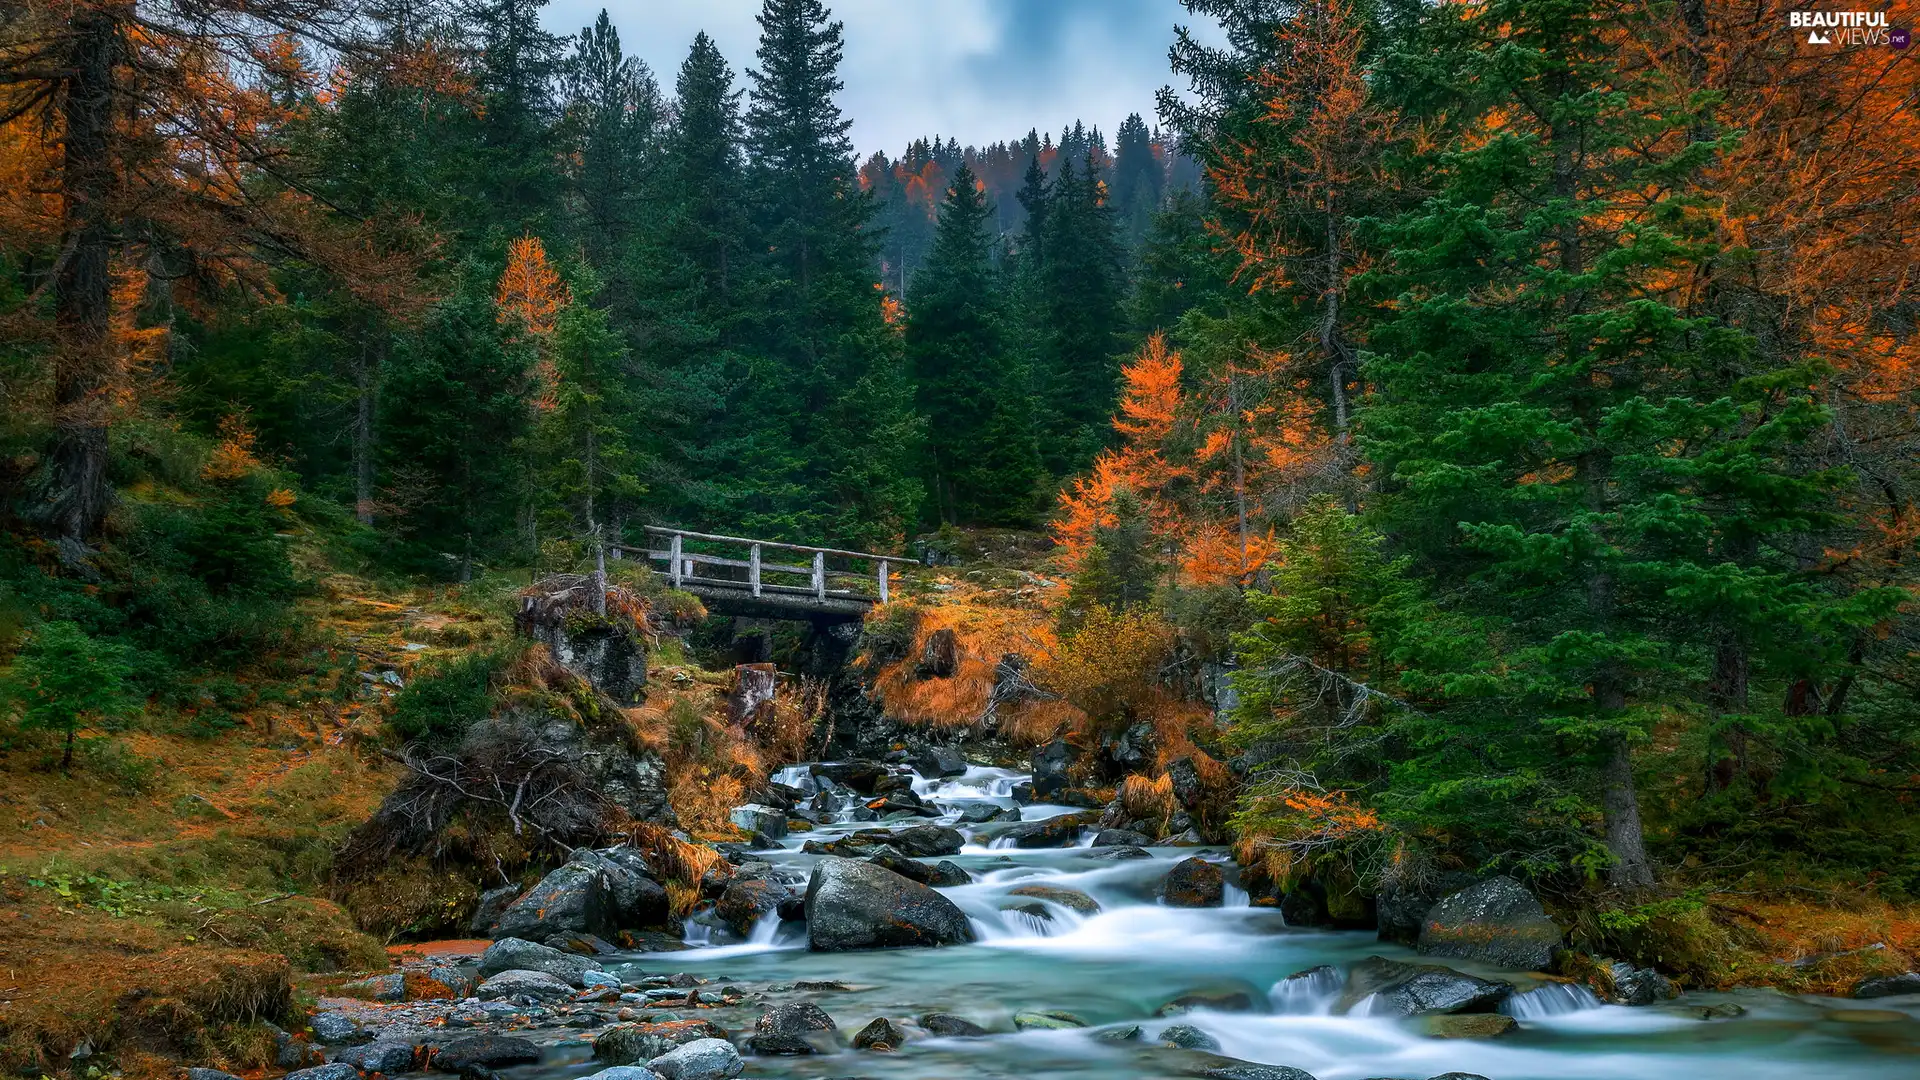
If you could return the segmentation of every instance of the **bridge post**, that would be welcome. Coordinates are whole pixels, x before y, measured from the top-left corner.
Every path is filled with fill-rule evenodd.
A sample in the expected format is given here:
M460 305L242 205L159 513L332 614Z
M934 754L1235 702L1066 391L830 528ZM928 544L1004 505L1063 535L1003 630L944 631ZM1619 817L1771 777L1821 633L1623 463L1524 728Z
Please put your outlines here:
M758 543L751 545L750 553L749 580L752 594L755 598L762 596L761 575L762 548Z
M817 550L813 554L812 583L817 600L824 603L826 599L825 552Z
M683 585L682 536L676 533L671 537L670 546L670 576L673 586L677 589Z
M878 593L880 601L883 605L889 602L889 565L888 560L882 559L878 561Z

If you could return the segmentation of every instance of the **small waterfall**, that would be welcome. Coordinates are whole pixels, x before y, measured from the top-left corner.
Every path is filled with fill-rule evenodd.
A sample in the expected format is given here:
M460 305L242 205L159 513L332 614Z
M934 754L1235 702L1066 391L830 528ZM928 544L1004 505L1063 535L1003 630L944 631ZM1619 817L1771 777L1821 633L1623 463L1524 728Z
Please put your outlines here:
M1603 1003L1591 990L1584 986L1562 983L1550 983L1528 992L1512 995L1500 1007L1499 1011L1520 1020L1536 1019L1584 1011L1601 1007Z
M1250 908L1250 895L1247 890L1228 880L1223 887L1223 908Z
M712 927L698 921L697 917L689 916L683 922L683 944L692 947L704 947L712 945Z
M770 912L755 921L750 930L747 941L749 945L773 945L783 920L775 912Z
M1344 975L1333 966L1321 965L1296 974L1275 984L1268 993L1276 1012L1285 1015L1330 1015L1344 985Z
M810 794L818 788L807 764L782 767L771 776L772 782L795 788Z

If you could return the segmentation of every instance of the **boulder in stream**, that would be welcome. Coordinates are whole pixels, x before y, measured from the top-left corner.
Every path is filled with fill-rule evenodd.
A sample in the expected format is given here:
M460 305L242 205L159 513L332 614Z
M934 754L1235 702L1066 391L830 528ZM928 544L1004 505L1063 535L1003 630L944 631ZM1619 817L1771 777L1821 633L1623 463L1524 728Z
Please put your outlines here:
M1220 907L1224 902L1224 875L1219 867L1198 857L1191 857L1176 864L1169 873L1162 886L1161 895L1167 906L1189 908Z
M1646 1006L1677 997L1679 992L1671 980L1652 968L1636 968L1627 962L1615 961L1610 965L1608 974L1612 985L1611 992L1603 996L1611 1003L1632 1006Z
M774 881L737 878L728 884L715 904L713 914L738 936L747 936L756 921L771 914L777 913L783 901L788 899L790 891L786 886Z
M1033 822L1022 822L994 832L994 841L1007 840L1016 848L1027 849L1068 847L1077 845L1085 819L1083 814L1073 813Z
M647 1061L665 1054L680 1045L702 1039L726 1039L727 1033L723 1027L706 1020L677 1020L648 1023L631 1023L617 1025L606 1030L593 1040L593 1055L595 1060L620 1065Z
M1095 850L1083 857L1090 859L1105 861L1121 861L1143 859L1151 859L1152 855L1144 847L1136 846L1121 846Z
M1153 844L1153 838L1139 832L1123 829L1106 828L1099 831L1092 840L1091 847L1098 848L1127 846L1132 847L1144 847Z
M861 1050L888 1051L900 1049L906 1043L906 1033L899 1025L887 1018L881 1017L873 1020L854 1035L852 1042L853 1048Z
M491 1000L528 998L538 1001L558 1001L571 998L575 991L567 982L541 971L527 970L508 970L489 977L478 987L477 996L483 1000Z
M1514 879L1503 875L1487 879L1444 898L1429 911L1424 920L1417 947L1422 954L1461 959L1517 970L1543 970L1550 966L1563 936L1532 893Z
M1262 1064L1206 1055L1201 1064L1187 1071L1185 1075L1204 1078L1208 1080L1316 1080L1312 1074L1294 1067Z
M1492 1011L1514 991L1510 984L1482 979L1438 965L1408 964L1373 955L1352 966L1334 1013L1347 1014L1366 1002L1368 1015L1409 1016Z
M1017 1030L1074 1030L1089 1026L1085 1020L1075 1014L1060 1010L1025 1010L1015 1012L1012 1018Z
M810 1002L796 1002L774 1006L761 1015L756 1024L755 1032L748 1040L749 1047L759 1054L778 1055L807 1055L834 1050L832 1035L838 1029L832 1019L816 1005Z
M517 1037L497 1035L475 1035L455 1039L439 1049L433 1056L433 1067L447 1072L463 1072L471 1068L494 1068L535 1063L541 1058L539 1048L529 1040Z
M1518 1022L1512 1017L1495 1013L1440 1015L1425 1015L1421 1020L1423 1032L1430 1037L1448 1039L1470 1039L1493 1038L1511 1033L1518 1029Z
M988 802L973 802L966 805L961 811L960 820L968 824L981 824L997 821L1008 821L1017 822L1023 819L1018 807L1003 807L997 804Z
M1850 996L1861 1000L1920 993L1920 973L1911 971L1889 976L1872 977L1861 980L1853 986Z
M1102 910L1100 904L1089 895L1076 889L1039 884L1019 886L1009 890L1009 896L1027 897L1052 903L1084 915L1098 914Z
M729 819L733 824L750 833L758 833L774 838L784 837L788 830L788 816L786 812L776 807L760 804L749 803L735 808L729 814Z
M1192 1050L1217 1051L1221 1049L1219 1041L1199 1028L1188 1024L1175 1024L1161 1031L1160 1040L1163 1045Z
M555 977L576 988L585 986L583 978L587 972L599 970L601 965L597 961L522 939L507 937L493 942L482 955L478 972L483 978L514 970L541 972Z
M973 1022L955 1014L941 1012L930 1012L919 1017L918 1025L933 1035L939 1037L980 1037L989 1034L985 1028Z
M965 757L957 750L950 747L924 746L909 752L908 763L924 778L935 779L964 775L968 767Z
M1036 798L1043 799L1063 791L1069 784L1068 772L1072 759L1072 749L1063 738L1057 738L1048 744L1033 751L1031 757L1031 788Z
M688 1042L648 1062L648 1068L662 1080L730 1080L744 1072L745 1063L731 1043L722 1038L704 1038Z
M975 941L975 931L965 914L945 895L875 864L830 856L819 861L813 869L804 898L810 949L821 951L955 944Z
M872 855L868 861L909 879L931 887L945 887L968 884L972 879L966 870L951 861L945 860L932 864L889 853Z
M814 763L809 767L811 775L816 779L825 778L836 784L848 787L864 795L870 796L876 794L881 781L892 774L892 769L883 762L866 760Z

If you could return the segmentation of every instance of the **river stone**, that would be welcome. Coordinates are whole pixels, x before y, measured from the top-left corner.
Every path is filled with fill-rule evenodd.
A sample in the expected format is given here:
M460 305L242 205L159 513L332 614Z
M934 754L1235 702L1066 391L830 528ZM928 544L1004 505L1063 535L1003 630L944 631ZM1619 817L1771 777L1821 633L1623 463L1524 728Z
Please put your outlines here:
M395 1074L414 1070L418 1049L412 1039L392 1038L384 1036L366 1045L344 1049L334 1054L332 1060L350 1065L364 1073Z
M853 1036L852 1044L855 1049L888 1051L900 1049L906 1043L906 1032L890 1019L882 1017L873 1020Z
M482 955L479 966L480 976L489 977L508 971L528 971L543 972L562 980L574 987L584 987L585 972L601 969L596 960L568 953L524 939L508 937L495 941Z
M373 1037L359 1022L343 1013L335 1011L324 1011L313 1014L309 1022L316 1039L323 1044L337 1045L369 1041Z
M1608 997L1612 1003L1631 1006L1646 1006L1677 997L1679 992L1672 982L1663 975L1651 968L1636 968L1625 962L1615 961L1610 965L1609 972L1614 992Z
M1562 934L1530 891L1513 878L1502 875L1487 879L1444 898L1427 913L1416 948L1421 954L1469 960L1514 970L1542 970L1550 966Z
M491 927L491 936L498 938L512 937L537 940L564 933L612 933L612 902L604 875L598 867L571 861L546 875L540 882L502 911Z
M1018 822L1022 820L1022 814L1018 807L1004 807L997 804L984 802L974 802L966 805L961 811L960 821L969 824L980 824L998 821Z
M712 913L740 936L747 936L754 923L772 913L777 913L781 902L789 896L790 891L786 886L765 880L735 879L725 888Z
M665 1020L660 1022L622 1024L609 1028L593 1040L593 1055L596 1060L618 1065L650 1060L668 1053L677 1046L701 1039L726 1039L728 1032L717 1024L704 1020Z
M200 1067L190 1067L185 1070L185 1080L241 1080L239 1076L216 1069Z
M1031 787L1035 797L1043 799L1056 794L1068 787L1068 772L1071 761L1072 751L1064 739L1057 738L1050 743L1033 751L1031 757Z
M1017 1030L1070 1030L1088 1027L1087 1021L1072 1013L1059 1010L1033 1010L1015 1012L1012 1019Z
M1245 1012L1253 1010L1253 998L1249 993L1239 990L1220 990L1216 991L1196 991L1183 994L1160 1006L1155 1012L1156 1016L1165 1017L1179 1015L1198 1010L1225 1012Z
M428 968L425 972L427 978L448 991L447 996L457 1000L472 996L477 988L479 980L463 969L450 966L442 965Z
M809 880L805 898L809 945L815 951L938 945L971 942L977 937L970 921L953 901L932 889L877 865L830 856L816 863Z
M1037 801L1037 796L1032 783L1028 781L1023 781L1013 785L1010 789L1009 795L1016 803L1024 805Z
M1224 902L1224 874L1218 866L1198 857L1190 857L1175 865L1163 883L1161 894L1167 906L1189 908L1220 907Z
M462 1037L449 1042L433 1055L434 1067L444 1071L459 1072L472 1067L493 1068L539 1062L540 1052L537 1046L527 1039L511 1036L484 1034Z
M918 1020L919 1025L931 1034L941 1037L978 1037L988 1035L987 1030L971 1021L951 1013L934 1012L922 1015Z
M341 1061L294 1071L286 1074L281 1080L359 1080L359 1070L354 1066Z
M810 774L817 779L824 777L836 784L849 787L864 795L871 796L877 793L877 788L881 781L892 774L892 770L883 762L864 760L814 763L810 767Z
M1091 846L1095 848L1122 847L1144 847L1153 843L1152 838L1142 833L1130 830L1109 828L1100 830L1093 839Z
M644 1067L635 1065L621 1065L603 1069L583 1079L586 1080L659 1080L656 1074Z
M1071 847L1078 843L1082 825L1081 814L1064 814L1050 819L1014 824L993 834L995 841L1008 840L1015 848L1030 849Z
M1121 846L1097 850L1083 857L1090 859L1105 861L1121 861L1143 859L1152 859L1152 854L1140 846Z
M1211 1057L1208 1062L1188 1071L1186 1075L1205 1078L1209 1080L1316 1080L1312 1074L1293 1067L1269 1065L1216 1057Z
M963 755L957 750L947 747L924 747L909 753L908 762L920 776L932 779L959 776L966 772L968 765Z
M1334 1012L1345 1015L1371 995L1373 999L1369 1010L1372 1015L1418 1016L1432 1014L1490 1011L1512 994L1512 985L1477 978L1442 966L1409 964L1374 956L1353 965Z
M1443 1014L1422 1016L1421 1021L1423 1032L1432 1038L1453 1039L1465 1038L1469 1039L1492 1038L1508 1034L1518 1029L1518 1022L1512 1017L1496 1013L1453 1015Z
M1213 1037L1197 1027L1185 1024L1175 1024L1161 1031L1160 1041L1163 1045L1192 1050L1217 1051L1221 1049L1221 1044Z
M1009 891L1009 895L1032 898L1056 904L1083 915L1097 914L1102 910L1100 904L1086 893L1075 889L1038 884L1017 886Z
M513 999L525 997L541 1001L557 1001L572 997L574 990L568 983L546 972L527 970L508 970L492 976L479 985L477 996L483 1000Z
M663 1055L649 1061L648 1067L663 1080L730 1080L744 1071L745 1065L740 1055L729 1041L718 1038L705 1038L688 1042Z
M341 992L345 995L381 1002L398 1002L406 1000L405 977L403 972L391 972L361 979L342 985Z
M592 865L601 871L611 901L609 914L615 930L667 925L669 919L669 901L664 887L655 880L643 854L629 846L621 845L599 850L580 850L574 854L573 861Z
M924 824L889 832L881 830L883 842L889 843L906 856L921 858L937 857L958 854L964 844L964 836L956 829L932 824Z
M931 864L892 854L877 854L866 860L871 864L879 866L916 882L933 887L944 887L968 884L973 879L965 870L953 862L946 860Z
M777 1005L763 1013L756 1023L755 1034L749 1038L748 1044L756 1053L774 1055L808 1055L832 1050L831 1033L837 1030L835 1023L824 1011L810 1001Z
M1906 972L1894 975L1866 978L1855 984L1850 993L1851 998L1863 1000L1910 994L1920 994L1920 972Z

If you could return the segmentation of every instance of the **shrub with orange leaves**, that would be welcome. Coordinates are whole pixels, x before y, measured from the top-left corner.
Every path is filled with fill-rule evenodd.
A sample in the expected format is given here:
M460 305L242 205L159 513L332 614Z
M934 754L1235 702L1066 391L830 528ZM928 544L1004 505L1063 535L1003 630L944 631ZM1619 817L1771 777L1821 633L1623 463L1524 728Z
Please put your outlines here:
M1105 734L1125 727L1166 699L1167 692L1161 679L1161 667L1173 650L1174 631L1154 613L1141 610L1116 611L1097 604L1082 613L1077 629L1037 664L1035 674L1038 684L1081 709L1089 718L1089 734Z
M260 467L260 463L252 451L257 438L241 415L235 414L223 419L219 428L221 439L201 472L206 479L227 480L237 479Z
M1235 853L1243 864L1258 864L1269 879L1283 887L1311 873L1329 861L1341 862L1349 872L1369 863L1385 849L1390 832L1374 811L1350 799L1344 792L1319 790L1297 777L1278 778L1248 794L1232 821L1240 833Z
M497 319L504 325L516 322L529 333L544 336L553 332L560 312L571 300L567 287L550 263L543 243L538 237L527 236L511 241L506 266L499 281L496 296Z

